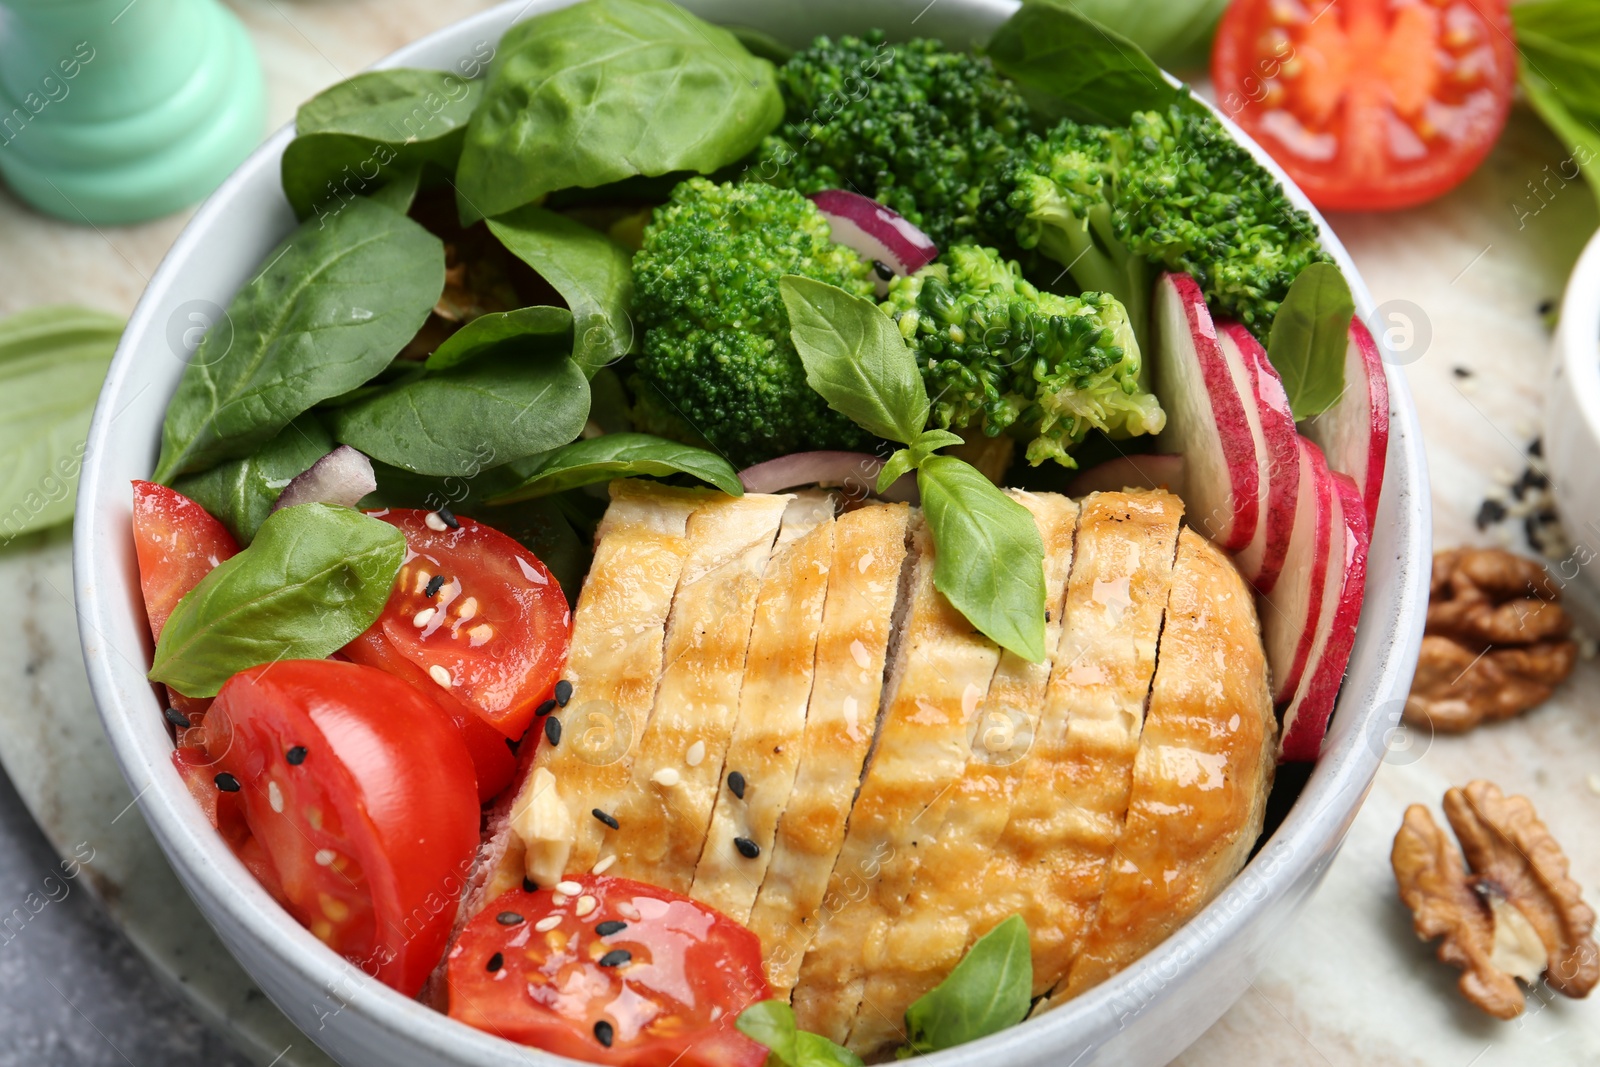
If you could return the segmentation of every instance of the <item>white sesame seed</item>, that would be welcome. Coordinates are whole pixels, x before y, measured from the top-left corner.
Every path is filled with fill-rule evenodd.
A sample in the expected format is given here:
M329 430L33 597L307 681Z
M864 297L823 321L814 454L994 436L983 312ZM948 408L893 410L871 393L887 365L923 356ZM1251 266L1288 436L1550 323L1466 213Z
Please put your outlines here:
M315 853L314 859L317 864L323 866L331 866L336 857L336 853L330 849L321 849Z
M597 902L596 898L590 895L584 895L578 898L575 907L575 915L580 918L586 916L594 911L597 906Z
M275 813L282 813L284 807L284 803L282 793L276 781L269 780L267 792L270 806Z
M604 857L593 866L592 871L593 875L601 875L613 865L617 857L613 854Z
M458 616L460 620L464 622L471 619L476 615L478 608L478 603L475 597L467 597L461 604L458 610Z
M561 924L563 917L559 915L551 915L540 920L534 924L534 928L539 932L548 932Z
M581 884L570 880L564 880L556 884L556 890L561 893L571 896L575 896L583 892L583 888Z
M470 647L478 647L488 642L495 635L492 627L486 624L481 624L470 628L467 632Z
M418 628L425 627L430 620L434 617L436 611L433 607L428 607L423 609L415 614L412 621L414 626Z
M628 921L637 922L641 920L641 914L638 908L629 901L623 900L616 905L616 912Z
M434 665L429 667L428 673L431 678L442 687L449 689L453 685L453 680L449 670L440 665Z
M688 749L685 754L685 762L691 767L697 767L703 762L706 752L706 747L703 740L696 740Z
M556 907L564 906L568 901L568 896L560 892L552 892L552 902Z
M443 532L449 529L447 525L437 512L431 511L426 514L424 521L429 529L439 532Z
M428 572L419 568L417 572L417 578L414 591L418 594L425 594L426 588L432 577Z
M652 781L659 785L666 787L676 786L680 780L680 773L674 768L661 768L652 775Z

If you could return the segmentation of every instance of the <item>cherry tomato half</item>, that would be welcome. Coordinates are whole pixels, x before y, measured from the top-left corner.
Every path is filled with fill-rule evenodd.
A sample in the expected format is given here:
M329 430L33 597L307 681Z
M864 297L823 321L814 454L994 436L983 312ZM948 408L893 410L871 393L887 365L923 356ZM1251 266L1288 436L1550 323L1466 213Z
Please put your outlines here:
M768 1050L736 1030L734 1022L744 1007L772 996L763 972L758 938L740 924L701 903L660 888L621 878L583 876L572 879L582 888L557 905L555 891L515 889L498 897L464 928L448 959L449 1014L458 1020L513 1041L589 1062L637 1067L762 1067Z
M204 722L205 749L217 789L238 794L250 833L271 861L285 907L322 941L373 976L407 995L416 994L442 954L479 844L479 814L470 759L456 731L423 693L377 669L329 660L295 660L261 666L238 673L223 686Z
M1234 0L1218 26L1211 70L1220 107L1261 143L1320 208L1346 210L1388 210L1414 205L1437 197L1462 182L1485 158L1505 125L1516 79L1516 51L1506 0Z

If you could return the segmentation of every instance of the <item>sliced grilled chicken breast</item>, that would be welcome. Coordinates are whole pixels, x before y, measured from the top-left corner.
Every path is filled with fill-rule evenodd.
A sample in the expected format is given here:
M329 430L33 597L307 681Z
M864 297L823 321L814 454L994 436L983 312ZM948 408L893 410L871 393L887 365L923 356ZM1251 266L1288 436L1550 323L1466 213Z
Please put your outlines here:
M664 665L653 711L632 757L630 788L607 804L599 797L581 818L602 830L602 854L617 857L610 873L687 893L702 849L737 708L754 613L764 571L790 496L747 494L738 498L719 496L693 512L687 527L688 548L665 634Z
M794 786L777 828L769 866L751 912L749 926L761 939L768 977L778 997L787 997L797 980L805 950L824 910L835 910L858 889L847 885L845 898L826 896L877 719L889 639L899 597L910 509L903 505L879 504L849 512L835 521L833 552L813 682Z
M771 857L778 819L789 799L800 754L833 553L834 499L825 493L800 494L790 503L764 575L755 610L737 718L727 753L723 776L690 895L742 923L747 921ZM753 849L740 850L738 842L749 842Z
M1025 772L1060 637L1078 510L1075 502L1064 496L1013 491L1011 495L1031 511L1045 549L1046 607L1046 659L1036 664L1008 651L1003 652L987 693L966 725L968 750L966 768L936 807L943 810L942 825L933 826L911 855L919 861L908 893L896 904L890 892L883 893L888 920L880 938L874 938L865 990L846 1045L865 1058L884 1053L904 1041L900 1029L906 1007L948 975L974 941L1006 918L982 875L1008 822L1013 795ZM927 825L935 814L932 807L917 821Z
M1158 663L1133 774L1127 817L1088 936L1072 964L1065 992L1068 998L1094 986L1157 944L1209 902L1243 865L1261 830L1273 776L1277 726L1269 693L1267 669L1251 590L1221 551L1190 529L1180 535Z

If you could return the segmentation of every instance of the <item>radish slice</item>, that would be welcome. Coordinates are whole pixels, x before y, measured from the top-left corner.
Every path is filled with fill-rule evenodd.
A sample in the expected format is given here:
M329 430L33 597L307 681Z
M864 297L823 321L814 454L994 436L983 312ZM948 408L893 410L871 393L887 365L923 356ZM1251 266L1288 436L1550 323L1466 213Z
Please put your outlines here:
M1254 396L1247 397L1239 384L1249 376L1241 368L1231 368L1198 285L1189 275L1166 273L1157 281L1151 317L1155 335L1155 391L1167 413L1167 422L1156 443L1160 452L1185 456L1187 492L1184 498L1189 524L1225 550L1235 552L1247 546L1254 535L1260 512L1260 468L1257 441L1246 412L1255 408Z
M1184 460L1181 455L1141 454L1121 457L1099 464L1080 473L1068 484L1068 495L1077 498L1096 492L1115 492L1127 489L1165 489L1183 498L1185 494L1184 483Z
M1363 498L1369 529L1374 528L1384 474L1389 432L1389 397L1382 358L1369 330L1358 318L1351 321L1345 365L1345 390L1337 404L1307 422L1304 433L1323 448L1331 468L1352 478Z
M876 479L884 463L879 458L865 453L836 451L817 451L785 455L747 468L739 473L740 482L748 493L774 493L813 484L828 488L841 488L853 495L880 495L882 499L915 503L919 500L914 473L901 477L884 494L875 494Z
M1337 520L1337 488L1318 446L1300 437L1300 465L1296 509L1281 579L1270 594L1259 597L1262 634L1272 681L1273 703L1281 705L1293 698L1311 656L1321 618Z
M1254 535L1234 559L1244 577L1262 594L1272 591L1281 572L1294 520L1299 478L1299 438L1287 392L1261 345L1245 327L1236 323L1218 324L1218 342L1246 402L1245 413L1256 442L1259 517Z
M809 197L830 223L832 240L856 251L874 265L876 287L880 298L886 295L890 276L912 274L936 259L939 250L927 235L903 217L869 197L845 190L824 190Z
M287 484L272 507L272 511L301 504L316 502L354 506L364 497L376 490L377 486L371 461L366 455L347 445L341 445L319 459L310 467Z
M1366 559L1370 537L1365 504L1355 482L1345 475L1333 472L1341 529L1336 528L1335 549L1324 588L1324 599L1310 660L1291 701L1283 712L1281 761L1308 762L1317 760L1349 659L1363 600Z

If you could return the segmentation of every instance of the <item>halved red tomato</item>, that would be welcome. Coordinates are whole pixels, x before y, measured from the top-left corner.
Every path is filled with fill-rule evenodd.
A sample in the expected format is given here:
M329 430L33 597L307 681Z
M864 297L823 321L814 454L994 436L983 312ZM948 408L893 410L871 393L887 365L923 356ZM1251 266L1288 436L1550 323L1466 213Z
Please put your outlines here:
M566 661L571 632L571 614L562 590L543 563L514 539L469 518L415 509L390 509L369 513L403 530L409 550L385 610L370 629L344 650L351 659L383 668L391 661L373 647L379 641L427 675L432 686L463 703L507 738L517 740L526 732L538 705L551 696Z
M1215 39L1211 70L1220 107L1263 145L1319 207L1343 210L1388 210L1425 202L1458 185L1482 163L1505 125L1515 84L1517 56L1506 0L1235 0L1225 13Z
M222 687L203 725L205 751L216 788L239 796L248 828L279 877L279 896L289 911L318 938L371 975L408 995L417 993L442 954L479 844L479 817L471 761L456 731L423 693L380 670L331 660L296 660L261 666L237 674Z
M705 905L661 888L625 879L583 875L555 889L513 890L497 898L465 927L447 961L449 1014L461 1022L514 1041L584 1061L639 1067L762 1067L769 1050L740 1033L733 1024L743 1008L772 996L762 968L759 940L747 928Z

